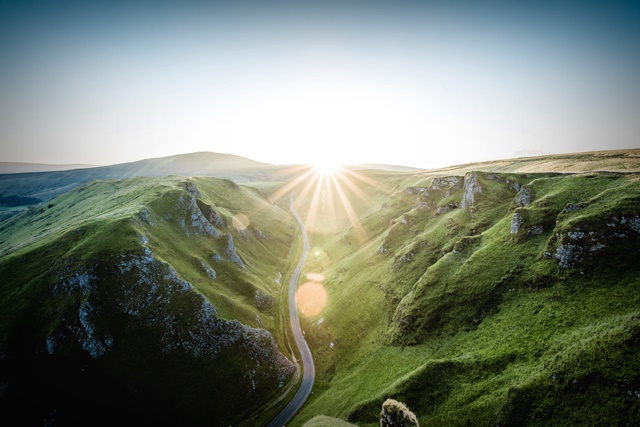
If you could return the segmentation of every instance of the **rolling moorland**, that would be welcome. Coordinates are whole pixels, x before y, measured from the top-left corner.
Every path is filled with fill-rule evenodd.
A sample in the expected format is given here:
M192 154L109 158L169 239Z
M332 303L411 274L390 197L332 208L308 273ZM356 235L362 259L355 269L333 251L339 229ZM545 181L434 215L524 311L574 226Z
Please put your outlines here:
M296 208L309 232L311 251L303 272L326 290L327 304L314 312L301 310L302 326L314 357L316 376L312 395L288 426L378 426L382 403L390 397L405 403L423 425L633 425L640 423L640 273L636 258L640 248L640 149L502 160L426 171L345 169L333 176L281 168L235 171L244 183L192 174L147 177L81 182L0 222L0 403L2 418L19 415L25 424L79 425L85 423L110 425L123 419L161 424L250 426L267 424L292 395L299 377L289 333L284 287L301 250L297 226L288 209L288 193L295 192ZM32 198L47 180L35 173L11 176L21 190L3 194ZM19 411L27 402L33 411Z

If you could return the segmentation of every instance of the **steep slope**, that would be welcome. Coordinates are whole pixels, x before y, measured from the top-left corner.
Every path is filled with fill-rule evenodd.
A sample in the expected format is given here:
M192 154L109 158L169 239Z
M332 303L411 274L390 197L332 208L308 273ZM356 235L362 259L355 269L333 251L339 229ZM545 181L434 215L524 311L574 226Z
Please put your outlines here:
M137 178L121 181L95 181L0 223L0 313L0 406L3 420L18 415L25 424L86 425L114 425L124 418L134 423L185 425L253 425L252 413L287 390L295 369L279 327L280 319L278 278L288 267L289 251L296 232L290 215L267 202L258 192L226 180L171 178Z
M320 414L338 417L361 426L379 425L380 404L389 396L408 404L424 425L634 425L640 422L640 306L638 253L640 249L640 175L615 173L519 173L470 171L459 175L444 172L398 177L400 189L386 199L379 210L360 215L360 224L369 238L365 243L355 239L355 225L335 236L312 235L312 243L324 259L307 270L322 274L329 302L323 312L306 318L305 331L316 359L317 377L313 398L291 425L300 425Z

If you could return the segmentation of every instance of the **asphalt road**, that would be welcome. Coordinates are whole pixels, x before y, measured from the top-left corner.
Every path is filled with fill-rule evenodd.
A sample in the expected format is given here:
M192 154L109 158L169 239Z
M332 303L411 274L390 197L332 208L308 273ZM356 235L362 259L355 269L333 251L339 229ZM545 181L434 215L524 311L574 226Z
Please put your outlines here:
M298 310L295 297L300 274L309 252L309 241L307 233L303 223L296 212L294 206L293 194L290 194L290 210L298 222L303 238L304 247L303 252L289 283L288 303L289 307L291 327L295 341L301 355L301 363L303 371L303 375L301 383L296 393L292 399L287 405L266 427L281 427L285 425L302 406L311 392L313 386L315 375L315 369L313 359L309 348L305 340L300 326Z

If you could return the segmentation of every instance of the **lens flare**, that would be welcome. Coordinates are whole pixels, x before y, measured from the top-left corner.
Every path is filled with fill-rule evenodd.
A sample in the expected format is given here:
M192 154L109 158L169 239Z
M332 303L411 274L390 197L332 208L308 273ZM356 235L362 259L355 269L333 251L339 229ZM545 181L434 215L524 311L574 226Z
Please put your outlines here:
M315 316L321 313L327 304L328 295L324 287L321 282L326 278L321 274L317 273L308 273L306 277L308 281L299 287L296 293L296 301L299 312L306 316Z
M247 215L243 214L236 214L232 219L232 224L235 229L239 231L243 231L249 226L250 222L250 221Z

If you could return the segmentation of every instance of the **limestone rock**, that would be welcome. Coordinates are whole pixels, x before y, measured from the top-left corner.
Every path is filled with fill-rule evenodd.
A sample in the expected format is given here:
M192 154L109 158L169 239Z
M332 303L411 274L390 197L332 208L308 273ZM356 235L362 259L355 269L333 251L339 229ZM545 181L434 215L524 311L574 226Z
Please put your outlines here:
M448 203L445 205L437 207L434 216L436 216L444 214L449 212L457 208L458 208L458 204L454 202L450 203Z
M246 268L242 260L238 255L235 246L232 236L229 234L225 234L223 237L227 239L226 249L225 253L229 260L235 263L244 269Z
M555 237L556 242L555 250L549 251L558 261L561 268L569 268L576 267L596 258L597 254L608 248L613 249L619 246L619 242L629 239L636 242L640 237L640 215L613 215L602 219L598 222L587 224L575 224L573 228L557 231Z
M442 198L450 197L454 192L462 188L462 181L460 177L454 176L447 176L445 177L435 177L428 188L422 187L411 187L405 191L409 194L415 194L420 190L416 203L416 208L423 210L431 210L433 205L437 205L438 201Z
M467 172L464 178L463 193L463 197L460 205L462 208L469 207L473 206L475 199L475 193L482 193L482 188L480 185L477 172Z
M519 211L515 211L513 215L511 223L510 232L513 236L513 234L518 234L520 230L520 228L523 224L524 223L524 219L522 215Z
M415 414L410 411L404 403L389 398L383 403L380 418L380 427L419 427L419 423Z
M522 186L520 190L516 196L515 204L520 207L524 207L532 203L533 197L533 192L530 186Z
M195 197L201 197L201 194L194 183L191 181L186 181L185 184L185 188L188 193Z

